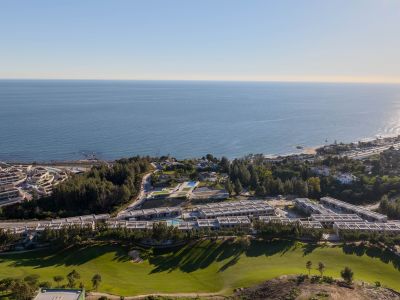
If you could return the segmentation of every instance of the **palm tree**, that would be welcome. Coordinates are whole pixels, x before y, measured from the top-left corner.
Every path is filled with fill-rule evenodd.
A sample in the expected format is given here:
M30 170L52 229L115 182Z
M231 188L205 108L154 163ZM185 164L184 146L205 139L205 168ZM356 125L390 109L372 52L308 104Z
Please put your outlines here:
M74 288L76 284L76 280L81 278L79 277L81 277L79 273L74 269L73 271L72 271L67 275L68 285L69 288Z
M324 264L325 263L319 262L318 265L318 270L320 273L322 278L323 274L323 273L326 267Z
M309 275L310 277L310 273L312 266L312 262L311 261L307 261L306 263L306 267L308 270Z
M100 284L102 280L101 276L100 274L96 274L92 277L91 281L92 281L93 288L97 291Z
M64 277L60 275L57 275L53 277L54 282L56 283L57 287L60 287L60 282L64 280Z

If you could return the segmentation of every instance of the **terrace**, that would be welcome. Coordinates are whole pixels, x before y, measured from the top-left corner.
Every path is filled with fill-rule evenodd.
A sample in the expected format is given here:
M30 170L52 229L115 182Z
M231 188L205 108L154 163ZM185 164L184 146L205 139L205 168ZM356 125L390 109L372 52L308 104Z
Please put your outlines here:
M344 231L353 231L369 233L375 232L379 233L388 234L400 234L400 223L381 223L379 222L375 223L362 221L364 222L336 222L332 225L334 229L338 235Z
M296 198L294 201L296 208L297 208L304 212L308 214L332 214L332 211L323 207L322 205L312 202L310 199L306 198Z
M240 216L237 216L233 217L218 217L217 220L218 223L220 228L224 228L241 227L250 227L251 223L250 219L248 217Z
M223 216L247 216L251 217L265 215L274 215L276 210L267 204L263 203L250 203L253 201L248 201L245 205L242 203L238 203L238 205L231 205L211 207L210 206L198 209L201 218L213 218Z
M311 229L323 229L323 228L322 224L318 221L303 220L299 220L299 223L301 227Z
M326 225L333 225L333 223L338 222L361 222L363 221L358 215L354 214L314 214L312 215L311 216L311 220L320 222L321 224Z
M291 224L299 222L300 219L296 218L291 218L276 216L260 216L258 220L261 222L266 223L277 223L285 225Z
M345 212L357 214L357 215L366 220L374 222L387 222L387 216L382 214L377 213L364 208L347 203L330 197L322 197L320 200L323 204L327 206L335 209L341 212Z
M177 207L162 207L158 208L147 209L137 210L132 210L125 214L120 216L120 218L125 219L130 218L128 219L137 220L146 220L164 218L168 218L175 217L181 215L181 208Z

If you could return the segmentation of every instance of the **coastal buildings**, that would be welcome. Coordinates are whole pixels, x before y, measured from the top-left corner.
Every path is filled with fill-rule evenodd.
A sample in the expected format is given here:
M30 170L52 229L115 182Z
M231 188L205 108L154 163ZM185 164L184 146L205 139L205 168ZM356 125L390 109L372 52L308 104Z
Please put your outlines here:
M129 212L125 214L120 216L120 219L141 220L148 220L166 218L173 218L181 215L182 211L182 209L178 207L161 207L157 208L149 209L135 210L129 211Z
M100 214L98 215L87 215L75 217L49 220L33 221L18 221L10 222L4 221L0 222L0 229L5 230L11 233L18 234L30 232L40 232L46 229L59 230L66 227L76 226L81 227L89 227L93 228L97 222L104 222L110 219L110 215L106 214Z
M368 221L375 222L387 222L387 216L379 213L377 213L361 207L347 203L331 197L323 197L319 200L323 205L333 209L341 213L346 213L355 214Z
M294 201L295 207L300 210L307 214L328 214L332 213L330 210L315 202L314 202L307 198L296 198Z
M27 175L20 169L12 167L8 167L10 168L0 168L0 185L4 185L9 184L16 186L21 183L25 181L27 177Z
M129 230L150 230L159 222L183 231L194 230L252 230L255 221L267 224L276 223L286 225L297 225L306 229L331 229L339 235L344 232L356 231L361 233L372 232L391 234L400 234L400 223L388 222L386 216L326 196L318 203L306 198L298 198L294 200L295 206L310 215L302 218L288 215L277 215L281 212L264 200L247 200L219 202L189 207L163 207L147 209L132 210L115 218L107 214L95 215L87 215L69 218L56 219L43 221L11 222L0 222L0 229L17 234L39 234L46 229L59 230L63 228L75 226L95 229L98 221L111 228L125 228Z
M341 184L349 184L353 183L353 182L358 180L358 178L352 174L350 173L340 173L334 176L334 178Z
M0 168L0 204L1 206L13 204L26 199L30 200L35 190L37 196L41 197L50 195L52 192L54 187L69 178L67 172L59 168L28 165L10 165L1 163Z
M224 216L244 216L255 217L265 215L275 215L275 209L270 206L263 201L257 200L259 201L254 200L252 201L249 200L245 201L241 201L225 202L200 206L198 206L198 210L200 218L214 218Z
M329 176L330 174L330 168L326 166L319 166L317 167L312 167L311 170L314 174L321 176Z
M358 215L354 214L313 214L310 219L314 221L317 221L326 226L332 226L334 223L339 222L363 222L363 218L362 220Z
M264 223L276 223L286 225L288 225L296 223L301 219L297 218L290 218L278 216L261 216L257 219L261 222Z
M6 185L0 185L0 207L6 205L13 204L22 201L23 199L22 195L19 189L10 184Z
M46 196L51 194L53 190L53 187L64 181L68 178L66 172L52 168L38 167L32 169L32 171L28 174L28 178L27 182L42 196Z
M38 293L34 299L35 300L85 300L85 290L77 289L41 289Z
M348 232L369 233L375 233L393 235L400 235L400 223L383 223L369 222L363 221L361 222L336 222L333 224L333 228L338 235L344 232Z

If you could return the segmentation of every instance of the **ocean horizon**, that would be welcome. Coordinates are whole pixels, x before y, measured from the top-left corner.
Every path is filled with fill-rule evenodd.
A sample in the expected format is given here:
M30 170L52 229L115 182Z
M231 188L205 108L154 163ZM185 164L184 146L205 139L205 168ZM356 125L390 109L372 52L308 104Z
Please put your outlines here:
M208 153L218 156L224 155L230 158L240 157L252 153L279 155L299 152L296 146L311 147L338 142L351 142L374 137L400 134L400 85L392 84L273 82L182 81L74 80L5 80L0 80L0 161L41 161L82 159L92 154L101 159L113 159L137 155L170 155L180 158L204 156Z

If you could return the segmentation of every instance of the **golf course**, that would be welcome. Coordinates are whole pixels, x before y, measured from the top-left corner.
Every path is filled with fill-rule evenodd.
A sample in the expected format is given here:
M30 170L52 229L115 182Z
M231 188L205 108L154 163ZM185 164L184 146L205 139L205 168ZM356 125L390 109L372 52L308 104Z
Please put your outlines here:
M354 271L355 280L371 282L380 281L382 285L400 291L400 258L377 248L367 248L363 246L320 246L289 241L260 242L254 241L246 249L238 243L227 241L200 241L172 250L158 250L149 254L139 263L133 263L128 255L129 249L121 246L101 244L78 248L71 248L58 251L52 250L44 250L15 254L0 254L0 278L11 277L21 277L31 274L39 274L41 281L52 281L53 276L60 275L65 276L74 269L80 273L82 281L89 290L91 286L90 280L97 272L103 277L98 291L119 295L136 295L140 294L163 293L215 292L228 294L238 287L247 287L284 274L305 274L309 272L305 267L306 261L312 261L311 274L319 274L316 269L318 262L322 262L327 266L324 275L340 278L340 271L347 265Z

